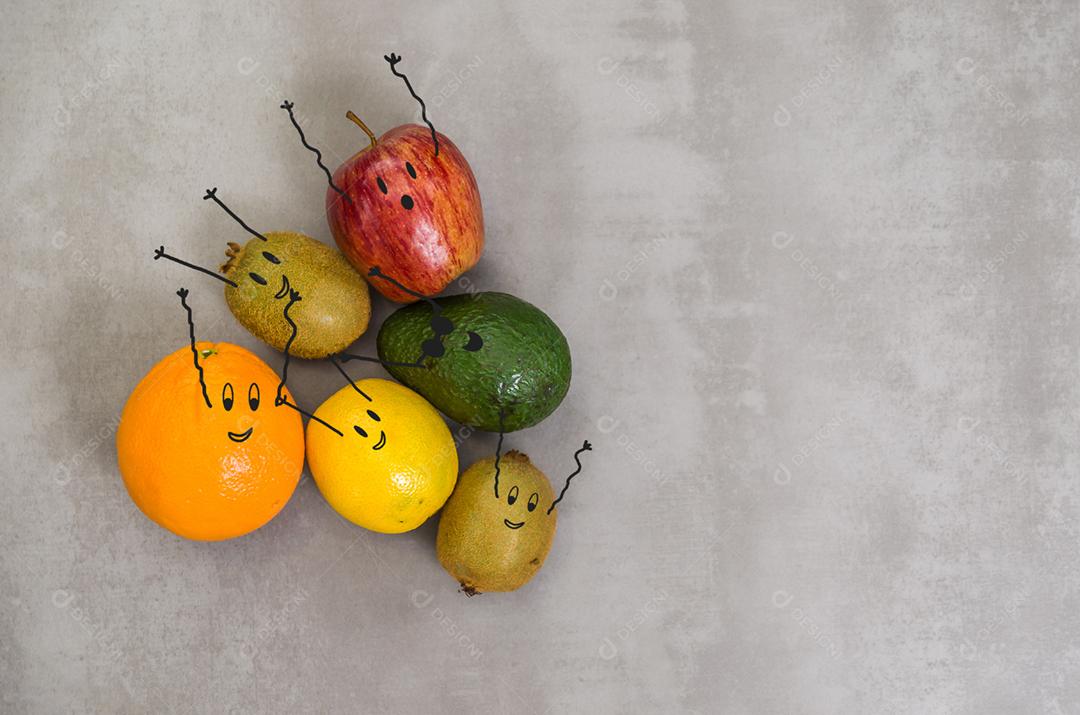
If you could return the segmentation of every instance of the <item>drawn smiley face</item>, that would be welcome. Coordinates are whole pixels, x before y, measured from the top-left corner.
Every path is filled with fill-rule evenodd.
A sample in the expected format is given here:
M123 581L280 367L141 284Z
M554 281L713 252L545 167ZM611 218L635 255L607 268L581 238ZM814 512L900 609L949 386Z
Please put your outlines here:
M366 429L357 423L353 425L354 432L362 439L369 439L369 432L372 436L377 429L380 435L371 448L374 451L378 451L386 447L387 439L385 431L380 427L381 417L373 410L369 408L366 411L366 417L370 420Z
M221 405L226 412L231 412L235 406L235 391L233 386L230 382L226 382L223 387L221 397ZM249 410L253 414L259 409L261 398L261 392L258 384L254 382L248 387L247 402ZM227 437L235 443L242 443L248 440L253 434L254 426L249 426L247 430L240 432L227 431Z
M244 247L230 241L226 252L227 260L220 270L237 285L226 291L230 300L238 304L247 303L258 303L261 307L269 293L275 301L289 297L292 287L284 266L290 250L289 241L295 241L292 234L281 232L267 233L267 240L251 239ZM266 307L271 311L280 309Z
M410 182L417 179L418 175L415 166L409 161L405 161L404 166L404 173L408 177L401 180ZM404 210L411 211L415 205L415 199L408 193L403 192L400 196L400 204ZM376 184L381 193L388 196L390 195L390 190L382 175L376 175ZM404 188L409 189L406 183Z
M525 506L525 514L521 513L521 507L519 506L513 510L515 517L521 518L535 511L539 503L540 497L539 493L535 491L531 493ZM519 500L520 491L518 485L513 485L507 493L506 499L508 506L513 508ZM522 528L526 523L524 519L520 521L516 521L504 517L503 522L506 527L510 529L515 530Z

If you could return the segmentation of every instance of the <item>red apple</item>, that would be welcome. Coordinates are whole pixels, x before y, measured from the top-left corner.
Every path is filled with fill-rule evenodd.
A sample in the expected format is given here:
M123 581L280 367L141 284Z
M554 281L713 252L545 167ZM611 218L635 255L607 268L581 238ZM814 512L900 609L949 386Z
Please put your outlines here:
M367 127L350 112L348 116L367 132L371 144L338 167L333 176L333 186L327 189L326 206L329 225L339 249L376 290L392 301L411 303L417 299L383 279L367 275L372 267L421 295L434 295L476 264L483 250L484 237L481 201L475 178L464 156L448 138L438 133L438 155L430 129L413 123L392 129L377 140Z

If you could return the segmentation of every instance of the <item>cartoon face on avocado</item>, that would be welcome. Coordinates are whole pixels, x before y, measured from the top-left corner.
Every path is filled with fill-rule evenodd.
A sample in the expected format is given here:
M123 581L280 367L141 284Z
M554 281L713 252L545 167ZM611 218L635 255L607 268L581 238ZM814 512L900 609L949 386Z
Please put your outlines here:
M408 337L410 347L415 351L415 345L419 341L420 355L414 360L387 360L381 356L377 358L346 353L340 355L341 362L346 362L354 360L374 362L382 365L396 375L395 369L406 368L427 368L427 358L439 359L446 354L446 339L455 333L457 328L452 320L443 314L443 306L436 300L411 291L392 278L383 274L377 266L370 271L371 276L380 278L399 287L403 291L413 295L430 307L430 313L427 318L427 325L430 335L421 335L418 331ZM464 330L466 338L460 346L463 350L473 353L480 351L484 344L483 337L471 330Z

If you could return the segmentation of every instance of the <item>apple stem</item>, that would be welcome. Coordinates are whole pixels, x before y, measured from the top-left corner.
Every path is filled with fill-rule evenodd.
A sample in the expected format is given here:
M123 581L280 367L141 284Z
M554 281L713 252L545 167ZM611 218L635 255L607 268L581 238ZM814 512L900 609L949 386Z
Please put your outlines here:
M370 144L369 148L373 147L377 144L377 140L374 134L361 119L350 110L346 114L347 118L355 123L363 130L370 140Z

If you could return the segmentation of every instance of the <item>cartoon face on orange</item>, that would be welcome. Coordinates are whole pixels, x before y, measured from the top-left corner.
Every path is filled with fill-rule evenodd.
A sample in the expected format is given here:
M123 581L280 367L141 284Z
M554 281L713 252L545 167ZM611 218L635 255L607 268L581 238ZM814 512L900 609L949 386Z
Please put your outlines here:
M132 500L152 520L172 532L189 539L213 541L237 537L262 527L282 509L296 488L304 463L304 436L301 415L274 399L280 380L275 371L250 351L232 344L201 342L183 347L160 361L139 383L125 405L116 437L120 471ZM286 401L292 397L281 387Z

